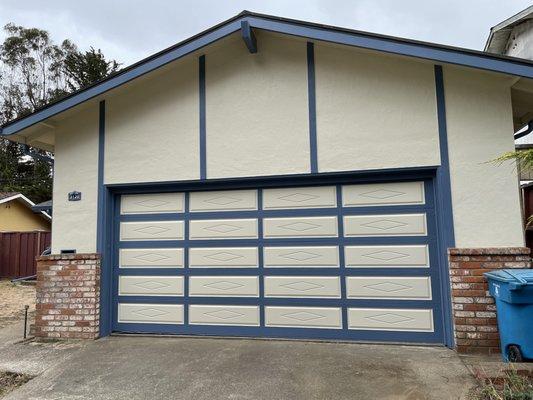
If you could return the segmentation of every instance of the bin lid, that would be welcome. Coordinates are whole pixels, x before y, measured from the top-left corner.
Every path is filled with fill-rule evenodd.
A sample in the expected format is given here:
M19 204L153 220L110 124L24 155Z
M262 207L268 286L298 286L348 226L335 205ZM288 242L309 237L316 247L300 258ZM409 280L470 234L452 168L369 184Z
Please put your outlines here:
M490 278L501 282L514 283L524 285L533 285L533 269L502 269L484 273L487 278Z

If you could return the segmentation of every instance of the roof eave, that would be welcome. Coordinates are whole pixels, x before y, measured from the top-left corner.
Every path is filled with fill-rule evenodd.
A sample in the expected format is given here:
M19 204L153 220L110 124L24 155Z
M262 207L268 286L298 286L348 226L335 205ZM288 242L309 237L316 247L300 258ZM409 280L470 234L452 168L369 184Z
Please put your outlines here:
M14 120L0 128L0 134L4 136L12 135L35 124L78 105L171 62L187 55L240 30L242 21L247 21L251 28L266 30L316 40L329 42L395 54L431 60L440 63L448 63L524 77L533 79L533 63L527 60L484 53L477 51L394 37L353 30L244 11L234 17L190 38L134 64L96 83L42 108L27 116Z

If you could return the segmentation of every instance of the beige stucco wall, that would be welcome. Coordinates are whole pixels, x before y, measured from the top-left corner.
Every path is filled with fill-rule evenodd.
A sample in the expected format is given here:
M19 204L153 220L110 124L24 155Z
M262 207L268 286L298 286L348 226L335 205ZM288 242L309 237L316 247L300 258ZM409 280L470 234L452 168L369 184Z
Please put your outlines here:
M106 98L106 125L105 168L104 179L106 183L154 182L199 179L199 121L198 62L196 57L190 57L170 65L162 70L141 78L133 83L121 88Z
M436 111L436 103L433 65L417 60L378 54L337 46L320 44L315 46L317 123L318 153L319 172L440 165Z
M425 62L318 43L315 47L318 151L319 172L430 166L440 164L433 64ZM250 54L237 34L206 49L207 176L213 178L310 173L306 41L257 31L259 54ZM513 148L509 78L477 71L445 67L446 98L456 242L459 247L515 246L523 244L516 173L513 166L499 167L485 162ZM199 126L198 53L106 95L105 183L127 183L199 179ZM98 105L94 102L91 107L57 123L54 193L53 250L75 249L79 252L93 252L96 247L98 125ZM67 193L74 190L83 192L82 202L67 202Z
M259 50L257 54L250 54L239 36L234 36L215 49L206 53L207 177L213 178L306 173L310 171L307 82L306 42L256 31Z
M78 253L91 253L96 251L97 194L98 172L98 105L93 103L90 107L61 122L56 129L53 198L52 249L53 254L59 253L61 249L76 249ZM74 202L66 200L70 191L82 191L82 200Z
M489 162L503 153L514 149L510 86L511 78L482 72L446 66L444 74L450 166L456 247L478 247L522 246L524 244L517 173L515 165L509 164L500 165Z
M23 204L21 200L15 200L0 204L0 231L35 231L33 230L50 231L51 226L50 221L45 219L45 217L41 214L33 213L29 205Z

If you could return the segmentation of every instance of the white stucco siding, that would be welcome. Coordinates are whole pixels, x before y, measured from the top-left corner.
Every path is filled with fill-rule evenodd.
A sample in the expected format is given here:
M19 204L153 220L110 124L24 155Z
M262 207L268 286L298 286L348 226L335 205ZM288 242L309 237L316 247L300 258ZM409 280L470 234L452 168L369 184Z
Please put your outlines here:
M384 55L331 45L317 44L315 48L317 118L318 167L321 172L427 166L440 164L434 73L433 65L415 60Z
M503 153L514 149L510 86L509 78L450 66L444 68L444 76L452 195L456 246L462 248L489 247L520 246L524 244L516 166L508 164L500 165L489 162Z
M79 253L94 253L96 249L97 213L98 161L98 105L94 103L87 106L84 110L61 122L56 130L55 147L53 198L52 243L52 254L57 254L64 249L74 249ZM82 193L82 201L68 202L68 193L72 191L78 191Z
M249 53L239 34L225 40L224 45L206 52L206 126L207 148L207 177L211 178L310 173L306 42L262 32L256 32L259 51L256 55Z
M105 183L157 182L195 179L199 179L199 106L198 83L198 62L196 57L189 57L144 77L118 90L106 99L106 116Z

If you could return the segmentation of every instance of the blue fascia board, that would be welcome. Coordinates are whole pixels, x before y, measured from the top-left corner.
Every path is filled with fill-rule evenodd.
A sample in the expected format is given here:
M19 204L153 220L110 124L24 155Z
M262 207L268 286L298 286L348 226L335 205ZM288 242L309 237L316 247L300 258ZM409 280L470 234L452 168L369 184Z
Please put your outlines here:
M185 44L148 61L144 62L120 75L113 77L63 100L30 115L24 118L2 127L1 135L10 135L73 107L81 103L96 97L104 93L143 75L204 47L241 29L240 20L235 20L219 28Z
M471 52L461 49L416 42L412 42L389 37L382 37L369 34L347 32L331 29L327 29L319 26L315 27L308 25L272 20L252 16L246 18L252 27L269 31L334 43L394 54L419 58L440 62L465 66L497 72L529 78L533 78L533 64L519 60L499 58L486 54Z
M10 135L102 94L147 73L206 46L233 33L242 30L242 23L249 24L250 30L254 28L317 40L357 47L399 55L414 57L445 63L453 64L529 78L533 78L533 63L523 60L496 56L475 51L372 34L275 17L244 12L233 18L171 48L148 58L101 82L75 93L28 116L14 121L0 128L0 134L5 136Z

